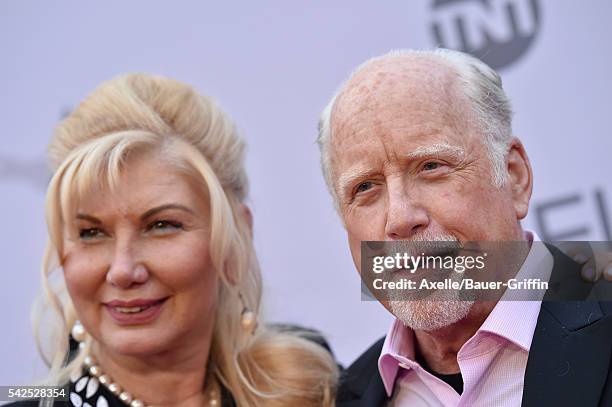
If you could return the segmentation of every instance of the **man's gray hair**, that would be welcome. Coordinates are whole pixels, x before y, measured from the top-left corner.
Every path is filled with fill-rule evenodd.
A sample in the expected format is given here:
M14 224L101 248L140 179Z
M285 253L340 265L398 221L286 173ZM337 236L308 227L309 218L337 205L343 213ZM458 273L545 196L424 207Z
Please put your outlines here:
M438 58L442 62L448 63L455 72L461 88L470 103L471 107L484 138L485 145L488 151L492 167L492 174L495 185L499 187L503 186L506 181L505 163L507 150L512 138L512 110L510 102L502 87L501 77L490 67L478 59L462 52L440 48L431 51L411 50L394 50L384 55L372 58L360 65L338 89L320 115L317 142L319 146L321 157L321 165L326 183L337 207L339 203L331 173L331 161L329 148L332 136L331 125L331 116L336 99L354 75L373 63L390 58L406 56L418 56Z

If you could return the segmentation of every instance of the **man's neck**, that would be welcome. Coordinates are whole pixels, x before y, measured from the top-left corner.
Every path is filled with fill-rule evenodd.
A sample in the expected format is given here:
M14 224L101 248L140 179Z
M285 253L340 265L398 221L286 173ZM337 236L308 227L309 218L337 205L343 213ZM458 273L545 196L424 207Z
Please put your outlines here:
M462 346L477 332L492 311L503 294L501 290L495 300L483 301L476 301L465 318L455 323L443 328L431 331L415 330L415 351L427 364L434 372L442 374L454 374L460 372L457 355ZM502 276L506 278L514 277L517 273L519 268L523 265L531 247L531 240L524 240L524 244L507 246L513 253L503 253L509 258L515 258L517 269L511 268L511 275ZM521 237L524 238L524 234L521 230Z
M474 303L467 317L453 324L443 328L431 331L417 330L414 331L416 340L415 351L427 364L434 372L442 374L454 374L460 371L457 359L457 355L462 346L473 336L484 322L495 306L496 301L482 301Z

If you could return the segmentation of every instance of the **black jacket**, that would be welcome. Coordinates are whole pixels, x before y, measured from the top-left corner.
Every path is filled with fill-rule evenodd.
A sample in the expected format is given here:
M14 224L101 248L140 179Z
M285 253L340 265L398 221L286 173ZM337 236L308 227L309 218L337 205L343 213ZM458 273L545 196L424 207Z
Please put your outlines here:
M568 286L557 285L556 282L568 276L577 280L571 286L576 295L588 296L593 285L580 281L580 266L553 247L549 247L554 257L554 265L550 283L539 314L525 372L522 407L556 406L607 407L612 406L612 301L555 301ZM378 369L378 361L385 337L374 344L343 372L337 399L337 407L383 407L388 400Z

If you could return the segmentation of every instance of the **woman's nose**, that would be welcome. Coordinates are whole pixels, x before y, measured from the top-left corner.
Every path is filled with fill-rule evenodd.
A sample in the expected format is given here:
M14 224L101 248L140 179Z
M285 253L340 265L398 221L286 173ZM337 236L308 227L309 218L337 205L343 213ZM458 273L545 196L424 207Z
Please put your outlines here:
M149 279L149 274L148 270L141 260L137 259L132 248L123 246L125 247L119 247L115 250L114 255L106 275L106 281L112 285L121 288L130 288L131 286L145 283Z

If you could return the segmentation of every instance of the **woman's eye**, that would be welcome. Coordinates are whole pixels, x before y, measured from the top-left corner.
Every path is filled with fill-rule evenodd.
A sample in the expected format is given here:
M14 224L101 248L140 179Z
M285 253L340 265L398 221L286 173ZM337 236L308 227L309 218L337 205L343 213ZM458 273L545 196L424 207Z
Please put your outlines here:
M101 229L97 228L89 228L85 229L80 229L79 231L79 235L80 239L85 240L89 240L97 238L103 236L103 232Z
M171 231L182 228L182 224L178 222L162 220L161 220L151 223L147 228L147 230L152 231L158 231L162 232L167 231Z

